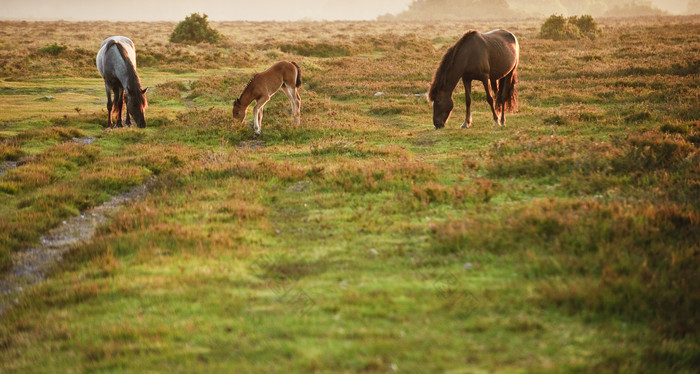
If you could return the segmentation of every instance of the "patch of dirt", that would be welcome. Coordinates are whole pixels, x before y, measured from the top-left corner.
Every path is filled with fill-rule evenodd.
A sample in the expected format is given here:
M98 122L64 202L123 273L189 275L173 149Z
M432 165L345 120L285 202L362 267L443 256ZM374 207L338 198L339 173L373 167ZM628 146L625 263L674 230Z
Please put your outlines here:
M263 140L249 140L247 141L242 141L238 144L238 148L245 149L260 149L265 148L265 144Z
M147 192L148 184L144 184L119 195L104 203L67 220L41 237L40 242L37 246L24 251L13 253L12 257L13 267L0 281L0 315L2 315L8 304L17 301L16 296L24 288L43 281L54 265L60 261L65 253L78 244L90 240L98 227L104 224L124 205L144 197Z
M2 161L4 162L0 162L0 176L6 173L8 170L16 168L18 166L18 162L10 161Z
M85 137L81 138L74 138L71 140L72 142L86 145L90 145L97 139L94 137Z
M34 160L35 156L26 156L28 157L24 157L17 161L6 161L0 162L0 176L1 176L10 170L18 167L24 164L33 160Z
M288 187L286 190L292 192L303 192L307 191L312 184L312 182L310 181L300 181Z

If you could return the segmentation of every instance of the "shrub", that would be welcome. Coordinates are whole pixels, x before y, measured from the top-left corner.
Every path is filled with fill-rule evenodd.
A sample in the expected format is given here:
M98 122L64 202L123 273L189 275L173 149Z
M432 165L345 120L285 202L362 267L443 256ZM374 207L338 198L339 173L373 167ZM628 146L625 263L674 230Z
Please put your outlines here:
M574 16L567 18L561 15L552 15L541 25L540 34L541 38L557 40L578 39L586 37L592 40L600 33L596 22L591 15Z
M186 17L185 20L180 22L170 36L169 41L175 43L192 43L194 44L204 42L215 43L224 37L216 30L210 27L207 18L209 17L205 14L193 13L191 15Z
M38 52L42 54L46 54L54 56L58 56L61 52L65 51L68 47L65 45L60 45L56 43L52 43L54 44L48 45L46 46L38 49Z
M574 16L569 18L569 22L575 24L578 28L581 33L585 36L592 40L600 33L597 23L591 15L583 15L579 17Z

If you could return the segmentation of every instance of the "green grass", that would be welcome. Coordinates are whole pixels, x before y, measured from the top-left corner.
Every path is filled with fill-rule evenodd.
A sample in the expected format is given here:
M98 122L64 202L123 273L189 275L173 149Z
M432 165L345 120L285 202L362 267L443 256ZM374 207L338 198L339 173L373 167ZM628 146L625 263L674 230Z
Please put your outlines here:
M12 372L144 372L149 371L220 372L694 372L700 365L698 339L699 168L700 119L696 92L699 77L679 69L654 68L654 75L642 76L629 67L680 66L698 59L697 41L684 37L698 28L695 18L668 18L639 24L602 23L635 37L622 38L608 31L583 45L537 39L537 26L508 25L521 38L520 111L509 116L507 128L493 128L481 85L473 93L474 124L469 130L459 129L465 110L462 84L455 91L455 110L446 130L433 130L431 105L422 96L444 49L459 38L461 25L396 24L362 23L219 24L227 40L220 46L177 46L170 56L164 53L167 30L162 24L130 26L136 34L151 26L153 36L143 37L149 64L140 70L145 85L150 85L146 128L105 131L102 84L88 71L57 79L50 69L33 78L7 68L0 98L18 103L2 115L0 153L3 161L27 160L0 177L0 265L6 272L11 254L31 246L51 227L134 186L149 182L148 195L123 207L92 239L69 251L47 280L16 295L2 296L12 303L0 323L0 370ZM292 124L288 100L280 92L266 107L261 136L254 139L249 125L232 124L231 105L255 71L263 70L274 59L298 60L303 69L302 124ZM61 86L87 97L81 114L56 94L57 106L68 110L41 114L30 97ZM309 33L308 44L286 39L290 33ZM86 47L66 39L67 49L55 57ZM183 73L185 56L203 63ZM7 25L26 32L45 24ZM72 143L74 137L95 137L93 144ZM326 38L339 32L349 37L343 43ZM640 51L639 38L659 47ZM25 61L21 50L7 59ZM33 50L52 43L39 38ZM630 57L641 52L647 60L640 62ZM670 53L690 41L684 53ZM256 42L250 33L268 37Z

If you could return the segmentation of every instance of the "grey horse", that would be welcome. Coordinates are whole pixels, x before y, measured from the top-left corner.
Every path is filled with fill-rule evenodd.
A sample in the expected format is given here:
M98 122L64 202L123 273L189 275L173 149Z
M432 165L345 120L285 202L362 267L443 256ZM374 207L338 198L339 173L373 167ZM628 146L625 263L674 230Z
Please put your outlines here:
M145 112L147 105L146 93L149 88L143 89L138 75L136 71L136 56L134 44L129 38L121 36L114 36L104 40L96 58L96 64L99 72L104 80L107 97L108 121L110 128L114 127L112 119L113 115L117 115L116 126L122 127L122 112L125 101L127 106L126 117L126 124L130 126L130 114L135 121L139 128L146 127ZM114 91L114 101L111 95Z

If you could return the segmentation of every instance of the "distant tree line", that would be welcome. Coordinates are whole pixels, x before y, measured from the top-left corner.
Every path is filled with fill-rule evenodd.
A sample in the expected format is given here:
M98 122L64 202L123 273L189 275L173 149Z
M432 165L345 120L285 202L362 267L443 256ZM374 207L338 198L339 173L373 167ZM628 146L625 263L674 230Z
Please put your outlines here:
M414 0L405 11L396 15L389 15L380 16L378 20L415 20L438 19L478 19L537 16L552 14L573 15L588 14L594 16L612 16L616 17L629 16L660 15L667 13L654 7L650 0ZM700 8L700 0L689 0L688 7L688 13L698 13Z

